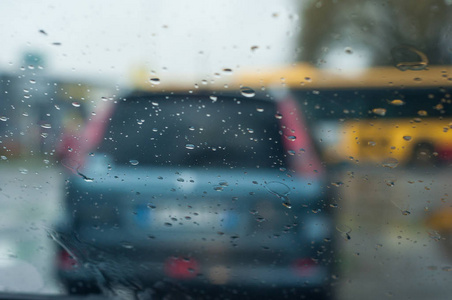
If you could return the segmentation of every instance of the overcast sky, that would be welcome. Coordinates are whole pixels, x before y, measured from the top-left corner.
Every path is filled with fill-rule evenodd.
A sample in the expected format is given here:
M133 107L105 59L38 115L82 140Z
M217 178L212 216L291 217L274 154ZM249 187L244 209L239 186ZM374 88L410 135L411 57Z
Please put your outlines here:
M60 76L78 78L97 78L117 82L128 82L134 69L143 68L148 72L154 70L160 79L175 76L189 80L209 77L225 68L238 70L252 66L269 66L292 62L295 54L295 41L299 19L295 1L250 0L214 1L209 0L189 1L180 0L148 1L131 0L125 1L97 0L57 1L0 1L0 39L2 46L0 57L0 72L18 70L23 64L23 53L28 52L43 53L46 72Z

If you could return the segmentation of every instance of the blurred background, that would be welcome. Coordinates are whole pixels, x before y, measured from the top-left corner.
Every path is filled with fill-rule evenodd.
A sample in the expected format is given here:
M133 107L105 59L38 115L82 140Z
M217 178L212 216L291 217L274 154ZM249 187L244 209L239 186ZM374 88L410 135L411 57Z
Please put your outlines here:
M255 89L289 87L301 106L329 177L329 184L323 188L333 190L333 202L338 215L336 227L339 244L336 251L338 272L333 276L339 299L381 298L412 299L449 299L452 265L452 214L447 214L451 201L452 115L451 107L452 67L452 0L411 1L277 1L134 1L127 2L93 1L60 2L56 1L1 1L0 6L1 42L0 71L0 287L2 291L40 293L61 293L62 289L52 273L54 245L47 232L62 213L62 185L65 179L57 153L70 150L64 144L63 134L81 132L86 122L102 108L102 103L133 89L163 91L204 89L238 91L241 86L249 86Z

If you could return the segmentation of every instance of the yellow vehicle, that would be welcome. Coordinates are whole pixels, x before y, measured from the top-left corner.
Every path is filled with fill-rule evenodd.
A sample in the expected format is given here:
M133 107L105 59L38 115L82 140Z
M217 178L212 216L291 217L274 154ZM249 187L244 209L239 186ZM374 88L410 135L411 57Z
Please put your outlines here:
M323 154L324 161L333 164L349 161L377 164L392 167L400 164L421 163L430 163L452 160L452 66L433 66L420 70L400 70L395 67L382 67L359 70L335 70L319 69L304 64L261 72L259 76L243 74L238 81L241 85L259 89L278 86L289 88L300 103L313 135Z

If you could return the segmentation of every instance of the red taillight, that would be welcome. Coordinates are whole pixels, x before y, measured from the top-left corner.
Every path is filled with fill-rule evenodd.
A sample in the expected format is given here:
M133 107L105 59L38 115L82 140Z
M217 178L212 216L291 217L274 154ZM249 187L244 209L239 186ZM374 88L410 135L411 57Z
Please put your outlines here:
M293 155L289 162L290 167L301 175L309 177L317 177L321 173L323 168L315 150L313 142L310 137L301 110L298 109L296 101L289 94L284 97L282 101L278 103L278 110L283 116L280 121L284 137L283 138L284 149Z
M165 263L165 273L170 277L178 279L188 279L196 277L199 272L198 263L192 258L188 259L177 257L172 257L167 259Z
M315 261L311 258L302 258L304 259L299 259L294 262L293 265L294 272L299 276L302 277L311 276L317 271L318 267L318 266Z
M58 265L59 269L65 270L69 270L77 267L78 265L77 261L65 250L63 249L61 249L58 256Z

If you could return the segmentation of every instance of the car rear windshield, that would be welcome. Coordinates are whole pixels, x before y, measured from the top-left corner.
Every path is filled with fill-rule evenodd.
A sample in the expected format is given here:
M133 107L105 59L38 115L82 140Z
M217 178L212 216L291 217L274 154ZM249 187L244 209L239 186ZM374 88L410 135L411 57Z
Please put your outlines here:
M285 165L284 160L285 156L281 139L280 126L275 116L277 112L276 103L254 99L241 100L234 97L185 95L171 95L169 96L147 96L135 97L121 100L116 106L99 150L111 156L117 164L195 167L264 168L279 168Z

